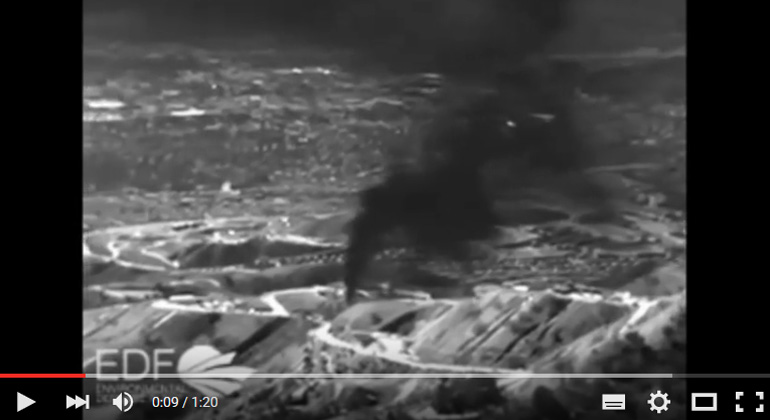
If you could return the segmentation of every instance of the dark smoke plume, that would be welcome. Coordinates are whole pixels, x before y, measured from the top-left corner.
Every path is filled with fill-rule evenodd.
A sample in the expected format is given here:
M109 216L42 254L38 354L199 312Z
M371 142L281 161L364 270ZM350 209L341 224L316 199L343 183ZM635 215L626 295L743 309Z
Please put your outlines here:
M503 217L495 211L494 196L490 190L490 180L485 171L492 164L505 166L508 189L549 188L568 195L575 193L575 187L580 186L585 195L579 199L601 211L608 207L608 195L584 173L584 169L593 163L591 150L579 136L574 124L570 105L571 89L555 89L558 83L540 79L540 68L525 67L519 75L498 82L496 91L480 98L469 99L459 107L445 110L433 121L427 135L421 139L424 150L417 162L410 165L392 167L383 180L359 193L359 211L351 224L345 279L349 299L353 298L360 278L373 255L383 247L385 238L396 231L403 234L410 245L434 255L460 260L469 256L468 242L494 238ZM564 179L570 184L559 185Z
M465 56L452 51L444 43L455 37L448 26L445 33L433 35L439 40L427 68L443 71L451 80L473 80L487 88L487 93L459 98L460 105L442 110L421 142L426 153L413 166L392 168L383 181L362 191L359 198L360 208L351 225L347 256L345 281L348 301L353 299L360 279L373 255L383 247L383 242L390 233L401 232L409 244L430 254L461 260L469 256L468 242L493 238L501 221L501 215L496 213L484 172L492 162L509 168L506 176L515 178L512 184L520 188L543 187L545 178L582 179L590 201L600 207L606 207L606 193L583 175L583 169L590 164L592 154L574 126L572 107L580 72L571 66L546 60L543 53L548 44L567 25L567 1L508 0L500 2L484 2L486 10L471 16L479 16L480 22L465 21L463 27L476 29L468 34L468 39L455 41ZM513 25L505 27L498 23L506 20Z

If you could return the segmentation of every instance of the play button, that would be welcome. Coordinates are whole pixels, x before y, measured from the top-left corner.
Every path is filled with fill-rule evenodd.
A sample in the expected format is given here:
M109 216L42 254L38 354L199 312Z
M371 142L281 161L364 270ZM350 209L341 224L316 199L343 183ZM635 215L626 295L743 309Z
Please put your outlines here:
M18 412L26 408L35 403L35 401L26 396L22 394L17 392L17 412Z

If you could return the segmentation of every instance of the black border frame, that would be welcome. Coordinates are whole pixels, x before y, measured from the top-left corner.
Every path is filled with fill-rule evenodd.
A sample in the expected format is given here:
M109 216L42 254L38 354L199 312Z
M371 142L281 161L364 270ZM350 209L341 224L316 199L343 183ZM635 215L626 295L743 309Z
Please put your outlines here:
M691 1L688 5L688 68L687 72L688 128L688 259L691 265L688 271L688 344L688 371L695 373L770 373L767 350L757 341L761 334L764 297L761 291L764 281L754 268L766 258L763 245L755 246L758 232L751 229L752 215L760 197L763 154L754 152L755 127L750 125L763 117L752 118L750 93L732 84L732 80L758 80L747 74L754 63L748 55L736 61L727 57L740 57L750 49L741 45L743 39L732 38L728 24L719 31L712 31L707 6L701 1L695 10ZM730 45L730 49L723 58L714 58L712 45ZM722 13L715 6L713 18ZM742 33L740 38L750 36Z
M717 4L687 2L687 83L688 141L687 145L688 203L688 268L687 369L689 373L712 374L770 374L767 350L760 337L766 328L764 282L755 267L766 258L763 245L756 246L758 232L751 228L758 198L762 196L761 184L764 154L755 152L756 124L764 118L751 111L751 88L735 81L751 82L766 77L753 74L761 68L749 54L753 50L751 28L760 27L744 14L736 17ZM694 392L715 392L719 394L718 412L691 412L688 400L688 417L717 418L734 412L735 391L753 392L770 389L770 380L754 378L699 378L686 380L688 396ZM762 415L747 412L734 417L758 418ZM721 45L720 56L715 57L713 45ZM720 21L720 30L715 31L711 24ZM741 30L734 29L731 24L741 24Z
M82 292L80 287L72 287L82 282L82 263L78 262L78 244L82 239L82 174L77 168L83 164L77 137L82 138L82 70L82 62L77 52L82 49L82 10L71 3L59 2L40 4L22 2L6 5L6 61L3 66L6 103L10 105L5 115L6 130L6 164L1 167L6 181L6 271L1 312L3 321L3 350L0 359L0 373L80 373L82 368ZM60 418L80 418L80 413L64 411L65 395L81 394L82 379L0 379L0 413L2 418L37 418L49 412ZM15 408L17 391L35 400L35 404L17 413ZM15 20L20 25L7 25Z
M82 88L79 84L82 63L75 54L82 38L74 30L60 29L62 19L80 23L81 18L74 16L76 10L64 10L60 12L48 11L36 22L37 26L52 28L56 36L45 42L19 43L15 58L18 62L6 77L6 88L18 90L6 93L15 103L8 122L18 128L7 140L8 154L3 176L8 181L10 202L19 207L9 208L7 229L9 265L12 269L5 280L18 288L6 296L4 335L13 347L4 349L10 357L0 358L0 373L76 373L81 370L82 344L82 291L75 287L82 280L82 263L76 260L82 253L77 245L82 239L82 173L74 168L82 165L82 154L77 141L82 135Z

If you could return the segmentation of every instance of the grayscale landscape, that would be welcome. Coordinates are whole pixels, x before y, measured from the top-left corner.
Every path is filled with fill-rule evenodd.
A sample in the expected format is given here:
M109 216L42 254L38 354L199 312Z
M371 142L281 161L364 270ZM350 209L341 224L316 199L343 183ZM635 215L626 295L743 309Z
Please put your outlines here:
M264 419L618 419L675 418L687 407L683 382L665 382L671 404L663 417L650 410L646 401L662 380L527 378L522 373L669 373L685 371L686 319L686 54L683 28L632 22L643 14L601 10L602 1L584 1L580 22L548 56L579 64L586 72L575 107L582 131L604 152L593 173L610 192L621 217L596 223L583 205L545 186L522 195L501 187L495 190L494 205L503 220L496 240L472 244L477 254L469 263L423 258L405 243L382 249L364 274L355 304L345 302L344 263L349 221L355 216L358 191L382 180L388 161L408 153L417 125L431 117L448 82L441 74L397 74L367 70L351 65L351 52L257 37L199 42L127 40L104 30L132 24L132 15L102 13L85 17L83 98L83 273L84 367L93 374L98 349L174 349L178 354L197 345L245 372L298 374L287 378L252 378L200 385L218 397L217 408L160 409L140 404L123 414L109 403L95 404L84 414L93 418ZM325 378L331 374L488 374L474 379ZM597 402L606 390L627 394L629 410L602 413ZM600 19L618 19L600 38L590 31ZM667 21L669 10L656 10L644 19ZM458 82L453 88L474 89Z

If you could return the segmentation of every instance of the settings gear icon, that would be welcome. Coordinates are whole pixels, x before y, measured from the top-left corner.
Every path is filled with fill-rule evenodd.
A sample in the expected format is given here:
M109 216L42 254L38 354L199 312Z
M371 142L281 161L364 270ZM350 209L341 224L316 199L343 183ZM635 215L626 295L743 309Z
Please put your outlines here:
M654 393L650 393L650 399L646 401L650 406L650 411L657 411L658 415L663 411L667 411L668 407L671 402L668 398L668 393L663 393L659 390ZM660 405L656 404L657 399L663 400Z

